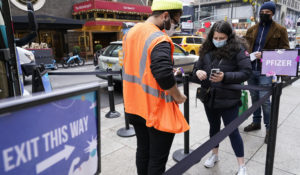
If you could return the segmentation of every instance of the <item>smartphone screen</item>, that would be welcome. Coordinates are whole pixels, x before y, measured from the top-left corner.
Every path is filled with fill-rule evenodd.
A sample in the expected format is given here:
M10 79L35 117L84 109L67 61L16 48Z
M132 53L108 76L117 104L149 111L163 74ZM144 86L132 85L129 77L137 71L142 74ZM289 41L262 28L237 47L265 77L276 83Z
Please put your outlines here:
M211 69L211 76L214 74L216 74L220 72L220 69L218 68L215 68Z

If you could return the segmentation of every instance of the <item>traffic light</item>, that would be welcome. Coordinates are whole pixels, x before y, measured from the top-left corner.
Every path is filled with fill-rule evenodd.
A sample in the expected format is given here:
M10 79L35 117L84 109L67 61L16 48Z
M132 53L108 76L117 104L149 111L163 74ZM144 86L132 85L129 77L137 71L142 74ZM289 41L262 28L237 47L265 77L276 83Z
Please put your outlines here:
M225 16L224 21L227 21L227 16Z

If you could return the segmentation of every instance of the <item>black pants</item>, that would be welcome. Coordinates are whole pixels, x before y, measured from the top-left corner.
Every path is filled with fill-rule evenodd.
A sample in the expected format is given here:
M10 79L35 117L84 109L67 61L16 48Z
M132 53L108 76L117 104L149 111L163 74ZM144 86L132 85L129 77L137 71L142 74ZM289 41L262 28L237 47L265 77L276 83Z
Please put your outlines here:
M132 124L135 130L137 141L136 163L138 175L162 175L165 171L165 167L173 140L175 134L171 133L164 132L157 130L152 127L150 128L145 125L146 121L142 117L135 115L126 113L129 120L130 124Z
M225 126L226 126L231 122L238 117L238 112L239 108L238 105L235 106L231 108L225 109L212 109L204 105L205 107L206 114L210 125L210 132L209 130L210 137L214 136L216 134L220 131L221 121L221 116L222 118ZM238 128L236 128L229 136L231 143L233 149L237 157L244 157L244 150L243 141L239 132ZM217 144L216 148L219 146Z

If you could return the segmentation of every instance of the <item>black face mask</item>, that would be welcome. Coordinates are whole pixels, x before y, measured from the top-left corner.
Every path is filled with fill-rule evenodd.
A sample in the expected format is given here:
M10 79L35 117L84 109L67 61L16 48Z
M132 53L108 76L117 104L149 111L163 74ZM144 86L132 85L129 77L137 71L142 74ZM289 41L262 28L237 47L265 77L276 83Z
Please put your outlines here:
M268 14L260 14L260 21L263 23L268 23L272 21L271 17L270 16L272 15Z

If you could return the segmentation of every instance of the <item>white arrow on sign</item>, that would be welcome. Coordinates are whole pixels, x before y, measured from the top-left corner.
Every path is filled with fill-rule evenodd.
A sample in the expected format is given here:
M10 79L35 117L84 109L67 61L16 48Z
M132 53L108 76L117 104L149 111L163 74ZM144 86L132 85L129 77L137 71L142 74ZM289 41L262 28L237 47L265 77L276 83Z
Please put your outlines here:
M67 160L74 150L76 148L73 146L65 145L64 149L63 150L48 158L44 160L36 165L36 173L38 174L42 172L55 164L60 161L64 159Z

